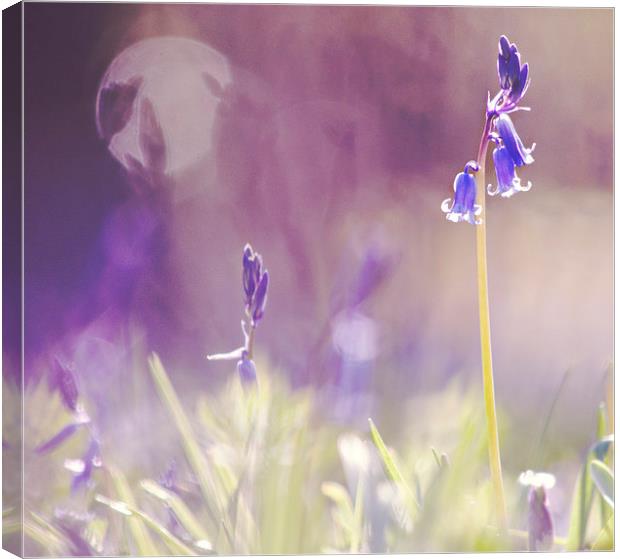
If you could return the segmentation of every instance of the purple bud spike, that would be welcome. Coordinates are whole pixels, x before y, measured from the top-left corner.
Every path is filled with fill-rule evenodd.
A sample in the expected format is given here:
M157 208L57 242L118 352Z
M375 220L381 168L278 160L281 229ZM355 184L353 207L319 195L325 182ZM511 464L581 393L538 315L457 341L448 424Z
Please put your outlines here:
M517 105L525 94L529 85L529 68L527 64L521 65L521 56L516 45L509 43L508 38L502 35L499 41L499 52L497 62L497 69L500 88L501 90L488 110L489 114L498 114L512 112L519 109Z
M77 385L73 371L69 366L63 364L58 357L55 357L53 364L53 383L60 393L62 399L66 407L73 412L77 411L77 407L79 395Z
M510 56L510 45L509 41L505 35L501 35L499 41L499 50L500 56L501 56L507 60Z
M254 305L254 309L252 317L255 322L259 321L263 316L267 301L267 294L269 279L269 275L266 269L261 278L256 291Z
M509 98L512 104L516 106L519 101L525 94L528 88L530 83L529 78L529 66L526 62L521 68L520 72L517 78L514 82L510 93Z
M243 274L242 278L246 304L249 305L254 294L256 287L254 264L254 253L250 245L246 244L243 253Z

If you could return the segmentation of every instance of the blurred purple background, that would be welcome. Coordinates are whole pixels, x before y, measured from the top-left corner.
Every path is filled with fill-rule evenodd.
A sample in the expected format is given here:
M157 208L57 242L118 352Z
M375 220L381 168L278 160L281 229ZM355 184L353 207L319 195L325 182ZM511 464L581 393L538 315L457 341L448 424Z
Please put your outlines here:
M239 322L242 315L241 251L248 240L263 256L272 279L267 312L256 337L259 350L297 382L331 383L376 394L390 402L411 392L436 387L455 374L478 376L479 351L473 227L447 223L439 205L450 195L454 176L476 154L487 91L497 89L496 50L500 33L515 41L531 68L532 84L524 103L534 109L513 118L527 146L536 141L536 163L521 174L534 185L530 193L488 202L489 272L496 383L500 405L523 417L549 402L567 368L573 372L563 400L572 427L585 436L595 403L601 398L603 373L612 357L612 67L613 11L598 9L535 9L73 4L26 4L25 9L25 289L26 375L38 375L49 356L56 352L75 360L92 391L102 394L132 370L126 358L138 335L145 350L156 350L181 381L200 387L230 375L230 366L205 362L204 354L240 345ZM151 115L137 115L109 146L98 135L95 112L98 90L116 56L143 39L174 36L207 45L202 60L168 61L165 43L154 43L137 60L121 58L113 72L150 80ZM163 139L164 159L121 164L148 132ZM376 286L359 305L354 305L363 265L379 274ZM201 94L190 74L202 64L211 77ZM341 325L353 316L352 331Z

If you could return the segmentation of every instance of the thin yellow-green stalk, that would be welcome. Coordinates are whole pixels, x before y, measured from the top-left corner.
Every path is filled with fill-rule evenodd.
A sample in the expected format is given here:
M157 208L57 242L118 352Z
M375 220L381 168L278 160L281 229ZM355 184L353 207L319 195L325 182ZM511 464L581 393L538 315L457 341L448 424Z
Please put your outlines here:
M488 289L486 245L486 207L485 166L489 133L491 124L491 118L487 117L479 148L477 161L479 169L475 176L477 189L476 200L481 207L481 223L476 226L477 279L479 310L483 386L489 455L489 461L495 504L495 510L498 526L501 532L506 532L508 526L502 474L494 388Z

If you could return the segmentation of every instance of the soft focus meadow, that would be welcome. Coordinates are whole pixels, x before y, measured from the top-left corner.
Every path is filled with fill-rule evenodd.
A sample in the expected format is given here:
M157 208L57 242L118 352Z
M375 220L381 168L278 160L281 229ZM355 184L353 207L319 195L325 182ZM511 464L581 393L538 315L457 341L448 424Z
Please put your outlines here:
M3 341L3 546L19 552L21 512L26 556L267 554L612 549L614 511L612 213L612 69L613 11L600 9L25 4L25 226L24 393L20 384L18 334L7 333ZM486 367L483 379L479 325L480 227L486 234L492 361L501 470L494 469ZM497 473L502 476L507 524L498 513ZM475 163L481 132L490 154ZM476 210L485 186L492 185L484 211ZM23 493L19 475L23 447Z

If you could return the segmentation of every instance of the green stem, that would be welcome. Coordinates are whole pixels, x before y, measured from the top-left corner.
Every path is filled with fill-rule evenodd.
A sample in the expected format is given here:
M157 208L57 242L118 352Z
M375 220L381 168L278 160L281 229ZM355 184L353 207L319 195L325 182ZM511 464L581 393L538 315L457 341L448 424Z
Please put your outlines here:
M476 174L477 195L476 200L481 207L481 223L476 226L477 268L477 277L479 308L481 349L484 395L490 469L494 492L495 512L500 530L504 534L508 527L506 507L503 485L495 400L492 361L488 289L486 245L485 169L488 141L488 136L491 128L492 116L487 116L478 152L477 162L479 166L479 170Z

